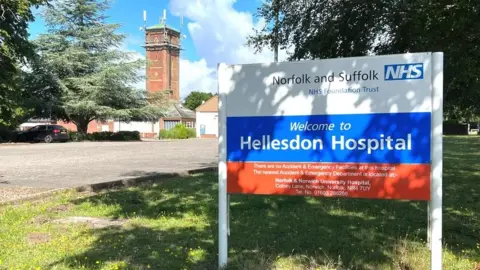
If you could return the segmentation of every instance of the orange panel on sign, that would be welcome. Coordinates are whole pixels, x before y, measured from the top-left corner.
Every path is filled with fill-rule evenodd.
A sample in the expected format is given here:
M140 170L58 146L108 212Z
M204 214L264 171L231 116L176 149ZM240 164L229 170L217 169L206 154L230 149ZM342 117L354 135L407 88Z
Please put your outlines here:
M330 163L254 162L227 162L227 193L233 193L275 195L291 195L333 197L370 198L385 199L426 200L430 200L430 179L431 169L429 164L410 164Z

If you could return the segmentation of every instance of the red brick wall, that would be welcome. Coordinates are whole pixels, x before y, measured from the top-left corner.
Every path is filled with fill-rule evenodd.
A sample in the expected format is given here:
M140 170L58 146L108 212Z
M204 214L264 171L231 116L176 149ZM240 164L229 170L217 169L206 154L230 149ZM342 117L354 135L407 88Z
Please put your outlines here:
M165 125L164 124L164 120L162 117L159 121L159 129L160 131L164 129Z
M172 92L169 97L177 101L180 99L179 92L179 53L172 51L170 60L169 57L170 52L165 47L159 46L154 47L148 47L146 53L147 62L146 73L147 77L146 86L147 91L152 92L156 92L165 90L169 88L169 59L171 62L171 88ZM163 29L161 30L151 31L147 31L146 36L147 42L153 43L156 38L160 43L164 40ZM168 33L172 43L178 45L179 41L179 35L169 32Z
M201 133L200 138L216 138L218 137L214 134L202 134Z
M88 133L98 132L102 130L102 122L92 121L88 124ZM70 122L57 121L56 125L57 124L62 126L69 130L73 131L77 131L76 125L74 123ZM111 129L109 130L113 131L113 121L111 124ZM110 123L108 123L108 124L110 128Z
M152 132L150 133L140 133L140 137L143 138L157 138L158 135L156 133Z
M179 57L178 53L172 53L171 62L172 60L171 72L172 70L172 79L171 77L172 83L172 97L174 100L178 100L180 99L179 90Z
M169 54L167 50L158 50L154 51L147 51L147 60L149 64L146 71L147 77L146 87L148 92L156 92L165 90L169 88L169 73L168 75L169 67ZM171 70L172 74L171 79L171 88L172 92L170 97L175 100L179 100L179 56L172 54L171 61Z

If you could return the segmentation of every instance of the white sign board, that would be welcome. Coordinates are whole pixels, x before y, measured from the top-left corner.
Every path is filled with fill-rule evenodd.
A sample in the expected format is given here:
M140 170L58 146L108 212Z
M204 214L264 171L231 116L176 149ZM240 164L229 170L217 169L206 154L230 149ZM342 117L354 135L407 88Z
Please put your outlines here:
M415 53L409 54L258 64L232 65L219 65L218 75L219 91L219 126L220 241L219 264L226 263L227 194L243 194L344 197L388 199L426 200L432 202L432 256L432 268L437 269L441 256L441 168L443 72L443 53Z

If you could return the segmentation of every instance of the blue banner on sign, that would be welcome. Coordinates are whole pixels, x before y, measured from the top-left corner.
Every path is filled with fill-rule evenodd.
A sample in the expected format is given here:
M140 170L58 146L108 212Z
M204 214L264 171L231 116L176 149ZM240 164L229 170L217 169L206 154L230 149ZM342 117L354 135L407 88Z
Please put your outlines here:
M431 162L430 150L431 132L431 113L390 113L368 114L328 115L281 116L227 117L227 161L292 162L336 162L408 164L426 164Z

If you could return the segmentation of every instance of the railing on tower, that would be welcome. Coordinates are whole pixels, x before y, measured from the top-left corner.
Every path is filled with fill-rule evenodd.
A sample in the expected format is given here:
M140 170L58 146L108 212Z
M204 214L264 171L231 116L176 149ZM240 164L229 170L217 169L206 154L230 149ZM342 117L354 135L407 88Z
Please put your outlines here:
M163 46L168 47L173 49L182 50L182 40L186 38L186 35L182 34L183 26L183 16L180 17L180 30L178 31L171 30L167 25L166 11L164 8L163 12L163 16L160 21L160 23L163 27L163 35L153 35L145 34L145 40L144 47ZM147 14L145 9L143 12L144 26L139 28L141 31L145 31L147 33L149 29L147 27ZM179 35L168 34L174 32Z

